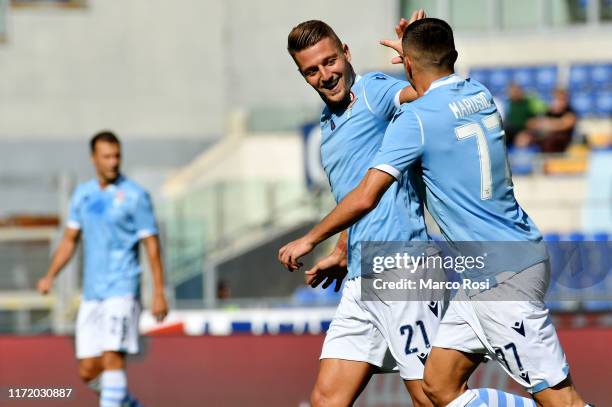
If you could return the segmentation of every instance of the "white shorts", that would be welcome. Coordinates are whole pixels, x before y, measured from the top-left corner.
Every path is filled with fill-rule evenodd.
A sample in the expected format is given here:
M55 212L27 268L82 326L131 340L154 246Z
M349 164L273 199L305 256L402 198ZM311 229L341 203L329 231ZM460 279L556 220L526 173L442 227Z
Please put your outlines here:
M535 265L502 282L498 286L469 298L463 293L459 293L451 303L441 322L437 337L434 341L434 347L453 349L469 353L485 353L498 362L507 373L530 393L535 393L558 384L566 378L569 370L566 359L547 309L543 301L549 278L549 263L545 262ZM508 301L499 299L512 299L519 290L523 295L528 292L532 300Z
M102 356L103 352L108 351L123 352L133 354L138 353L139 349L138 339L139 331L139 318L141 310L140 302L132 297L113 297L103 300L82 301L79 308L76 326L76 358L81 359Z
M358 277L345 283L340 303L326 335L320 359L339 359L366 362L385 370L390 367L384 359L388 350L394 359L394 365L404 380L414 380L423 378L424 365L435 337L443 310L441 301L424 302L418 301L361 301L360 283L362 278Z

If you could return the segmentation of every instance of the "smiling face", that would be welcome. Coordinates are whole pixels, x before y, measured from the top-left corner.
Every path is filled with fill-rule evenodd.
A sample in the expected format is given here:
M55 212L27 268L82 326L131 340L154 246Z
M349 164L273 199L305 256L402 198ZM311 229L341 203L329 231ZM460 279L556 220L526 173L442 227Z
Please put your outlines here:
M295 53L293 57L298 67L300 72L306 80L318 93L323 100L332 110L346 107L350 102L350 90L354 81L354 75L352 67L350 63L351 58L348 46L343 45L341 49L333 39L327 37L322 39L312 46L304 49Z

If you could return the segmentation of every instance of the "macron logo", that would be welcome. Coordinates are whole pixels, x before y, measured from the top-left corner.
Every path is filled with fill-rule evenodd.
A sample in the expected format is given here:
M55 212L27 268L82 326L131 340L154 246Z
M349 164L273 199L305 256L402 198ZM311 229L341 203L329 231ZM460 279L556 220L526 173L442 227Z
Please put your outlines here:
M399 111L399 112L395 114L391 121L392 123L395 122L396 119L401 116L404 112L405 111Z

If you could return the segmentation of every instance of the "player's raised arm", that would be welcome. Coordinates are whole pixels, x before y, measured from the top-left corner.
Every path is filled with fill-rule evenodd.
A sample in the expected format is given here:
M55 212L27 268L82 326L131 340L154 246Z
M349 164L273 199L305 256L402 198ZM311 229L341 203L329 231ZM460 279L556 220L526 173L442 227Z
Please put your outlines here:
M141 240L145 247L147 253L153 279L153 292L152 313L158 322L161 322L166 316L168 312L168 308L164 288L164 276L163 265L161 258L159 240L157 235L152 235Z
M376 207L383 194L396 179L387 173L376 169L370 169L357 187L353 190L318 224L306 235L286 245L280 249L278 257L280 262L289 270L294 270L300 267L299 259L313 250L316 245L333 235L351 226Z
M42 294L46 294L51 290L55 277L68 262L74 254L80 237L80 229L67 227L64 232L61 242L53 254L51 262L46 275L37 282L37 290Z
M399 54L391 59L391 64L399 64L403 63L403 52L402 41L404 33L407 27L411 24L416 21L427 17L425 12L423 9L419 9L414 11L409 21L402 17L399 22L395 27L397 38L393 40L391 39L386 39L380 40L380 44L384 46L388 47L396 51Z

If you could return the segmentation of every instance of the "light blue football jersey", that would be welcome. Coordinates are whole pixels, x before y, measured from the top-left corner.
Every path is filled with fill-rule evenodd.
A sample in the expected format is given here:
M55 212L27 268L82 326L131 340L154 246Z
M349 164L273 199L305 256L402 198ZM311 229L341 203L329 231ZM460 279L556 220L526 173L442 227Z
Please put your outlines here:
M138 297L140 293L140 272L138 245L140 240L158 233L152 205L148 193L138 185L121 175L115 182L102 189L97 180L93 179L78 186L72 196L67 227L80 230L84 245L83 297L87 300L95 300L118 296L130 295Z
M409 104L403 104L387 129L383 143L371 166L389 173L401 182L408 176L421 173L426 187L426 206L440 228L445 239L452 242L535 242L521 245L521 253L511 253L518 245L496 243L487 245L489 250L496 252L489 263L491 267L481 273L481 277L505 271L519 271L548 258L541 244L541 234L527 214L516 201L505 147L504 134L499 114L489 91L479 82L452 75L435 81L421 98Z
M321 118L321 160L329 181L334 198L338 202L358 185L370 167L371 162L380 147L385 131L399 104L398 91L411 84L394 79L380 72L373 72L357 78L351 89L353 102L345 111L334 113L325 106ZM420 181L418 177L409 175L388 189L376 208L349 229L348 256L349 279L361 276L361 241L428 241L423 214L423 204L417 188Z

